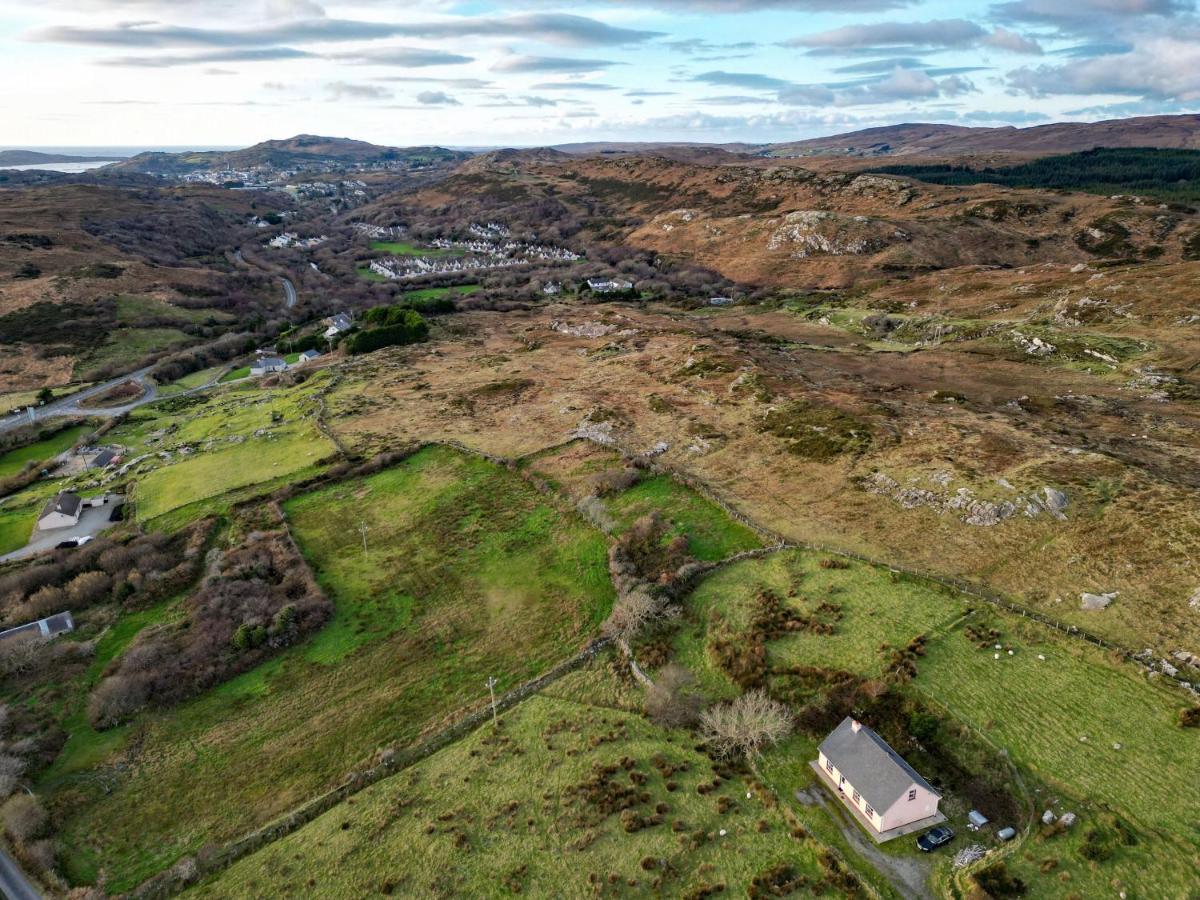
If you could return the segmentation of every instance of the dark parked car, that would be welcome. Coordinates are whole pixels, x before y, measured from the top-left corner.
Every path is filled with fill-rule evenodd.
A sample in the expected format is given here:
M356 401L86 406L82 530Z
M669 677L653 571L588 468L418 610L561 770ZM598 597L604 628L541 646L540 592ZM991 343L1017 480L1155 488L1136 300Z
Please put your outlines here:
M940 826L930 830L917 839L917 845L919 849L925 852L931 852L948 843L954 838L955 833L951 828L944 826Z
M78 539L69 539L61 542L56 545L56 549L70 549L78 547Z
M122 521L124 517L124 509L125 505L123 502L115 505L110 514L109 519L110 522L115 522Z

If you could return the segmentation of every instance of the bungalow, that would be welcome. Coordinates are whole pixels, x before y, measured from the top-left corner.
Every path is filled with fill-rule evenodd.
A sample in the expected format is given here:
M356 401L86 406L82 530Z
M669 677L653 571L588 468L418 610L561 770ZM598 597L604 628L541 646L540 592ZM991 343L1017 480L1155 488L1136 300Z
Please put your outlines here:
M47 504L38 520L38 530L47 530L75 526L79 521L83 505L80 497L76 494L69 492L61 492Z
M297 362L301 364L309 362L320 357L321 353L313 348L300 353Z
M328 327L324 333L325 338L331 338L354 327L354 322L348 314L344 313L339 313L324 320Z
M95 455L88 463L88 467L94 469L104 469L120 461L120 457L114 449L105 448Z
M269 373L280 372L285 371L288 367L287 363L282 359L277 357L263 357L252 364L250 371L252 375L263 375Z
M622 279L603 279L589 278L586 282L588 287L593 291L599 293L606 293L631 290L633 286L630 281Z
M944 821L937 808L942 796L874 731L851 717L846 717L822 743L814 767L837 792L839 797L878 843Z

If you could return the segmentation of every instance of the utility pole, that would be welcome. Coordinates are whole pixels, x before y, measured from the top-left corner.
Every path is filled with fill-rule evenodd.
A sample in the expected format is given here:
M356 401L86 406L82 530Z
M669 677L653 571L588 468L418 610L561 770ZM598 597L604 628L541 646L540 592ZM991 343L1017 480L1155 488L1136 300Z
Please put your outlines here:
M361 535L364 555L367 553L367 534L369 529L365 521L360 521L359 527L358 529Z
M493 724L494 728L498 727L497 711L496 704L495 687L497 683L497 679L493 676L489 676L487 683L491 698L491 704L493 715Z

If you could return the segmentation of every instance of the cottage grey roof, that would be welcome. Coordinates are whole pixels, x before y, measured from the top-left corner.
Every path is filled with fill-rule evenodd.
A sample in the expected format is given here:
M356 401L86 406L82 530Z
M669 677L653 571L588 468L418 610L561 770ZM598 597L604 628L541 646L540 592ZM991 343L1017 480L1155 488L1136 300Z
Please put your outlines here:
M353 321L346 313L340 313L331 317L327 320L331 326L340 330L347 330L352 326Z
M81 500L79 496L70 492L61 492L47 504L42 513L42 517L57 512L72 517L77 516L81 507Z
M91 465L97 467L106 467L116 458L116 454L110 449L103 450L92 460Z
M315 350L308 350L300 353L300 358L307 360L318 358L321 354Z
M49 636L54 636L62 633L71 632L74 628L74 623L70 612L63 612L47 617L45 620L48 630Z
M282 367L286 365L285 361L283 359L276 357L266 357L259 360L254 366L263 368Z
M884 812L906 793L914 783L940 797L939 793L878 735L870 728L862 724L855 733L853 718L847 717L823 741L819 749L877 812Z

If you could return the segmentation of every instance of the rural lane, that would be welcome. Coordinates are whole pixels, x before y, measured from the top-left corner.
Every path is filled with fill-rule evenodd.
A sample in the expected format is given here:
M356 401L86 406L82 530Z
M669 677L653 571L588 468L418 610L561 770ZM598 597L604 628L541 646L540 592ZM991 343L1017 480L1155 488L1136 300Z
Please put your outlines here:
M295 305L297 301L297 293L293 282L289 279L285 277L280 278L285 294L285 305L287 309L292 309Z
M42 900L42 894L29 881L23 872L6 850L0 847L0 890L7 900Z

